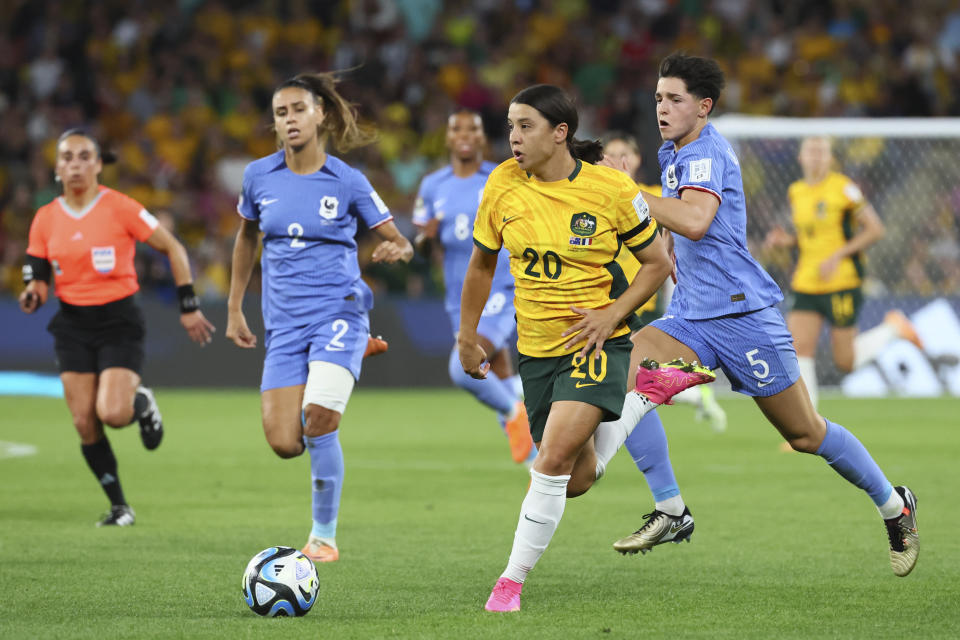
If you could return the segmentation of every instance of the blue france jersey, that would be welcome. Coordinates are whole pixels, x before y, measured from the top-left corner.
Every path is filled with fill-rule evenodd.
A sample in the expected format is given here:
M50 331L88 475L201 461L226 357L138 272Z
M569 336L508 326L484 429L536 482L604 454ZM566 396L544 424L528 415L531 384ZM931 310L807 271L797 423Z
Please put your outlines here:
M704 237L697 242L674 233L678 283L666 314L689 319L704 319L757 310L777 303L783 299L780 289L748 251L746 237L747 218L740 166L733 149L711 124L706 124L697 139L676 152L673 141L664 143L658 153L662 176L663 197L679 197L684 189L694 189L711 193L720 200L720 205L712 222Z
M263 234L262 269L262 311L266 329L303 326L316 322L319 315L335 314L342 310L367 311L372 307L373 294L361 278L355 238L358 218L372 229L393 219L389 211L363 174L329 154L323 167L311 175L298 175L289 170L282 150L250 163L245 169L237 213L246 219L257 221Z
M413 216L413 222L421 226L433 219L439 220L438 239L444 251L445 308L449 314L458 314L463 283L470 257L474 248L473 237L474 223L484 187L491 171L497 166L491 162L483 162L479 170L469 177L461 178L455 175L450 165L425 176L421 184ZM503 291L512 302L514 282L509 267L509 252L501 250L491 288L491 295Z

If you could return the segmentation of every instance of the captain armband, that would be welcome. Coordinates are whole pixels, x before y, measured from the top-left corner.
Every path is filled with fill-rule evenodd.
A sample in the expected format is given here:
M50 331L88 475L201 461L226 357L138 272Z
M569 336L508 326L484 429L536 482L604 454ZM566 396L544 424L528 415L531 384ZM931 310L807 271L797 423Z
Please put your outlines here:
M39 280L49 284L51 276L51 263L46 259L37 257L27 254L25 262L22 268L22 277L25 285L34 280Z
M195 292L192 284L187 284L176 287L179 301L179 306L181 314L190 313L199 310L199 300Z

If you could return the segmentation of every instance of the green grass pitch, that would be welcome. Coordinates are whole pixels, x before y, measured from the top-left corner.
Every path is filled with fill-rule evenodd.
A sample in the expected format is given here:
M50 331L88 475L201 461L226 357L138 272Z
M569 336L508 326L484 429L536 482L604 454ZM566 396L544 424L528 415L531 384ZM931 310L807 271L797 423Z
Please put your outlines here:
M157 394L167 427L166 441L155 453L143 450L135 428L110 433L125 491L139 518L133 528L104 530L92 525L107 503L84 463L63 400L0 397L0 441L35 445L35 456L0 458L0 638L634 638L641 637L758 638L960 638L960 554L957 457L960 447L957 399L824 399L821 411L857 434L895 483L907 483L918 496L922 554L913 574L901 580L891 573L883 527L871 502L815 457L778 451L779 438L749 399L722 397L731 419L728 433L716 436L685 407L662 408L679 482L697 523L691 544L659 546L649 555L622 557L611 550L612 541L638 527L652 504L646 485L624 452L613 461L606 477L586 495L570 501L553 542L527 582L519 614L494 615L481 608L506 562L528 475L512 461L492 413L457 390L356 391L340 429L347 467L339 524L340 563L320 566L320 598L310 615L300 619L261 619L248 610L240 594L240 576L251 555L274 544L302 547L310 526L308 460L280 460L270 451L261 432L257 392L160 389Z

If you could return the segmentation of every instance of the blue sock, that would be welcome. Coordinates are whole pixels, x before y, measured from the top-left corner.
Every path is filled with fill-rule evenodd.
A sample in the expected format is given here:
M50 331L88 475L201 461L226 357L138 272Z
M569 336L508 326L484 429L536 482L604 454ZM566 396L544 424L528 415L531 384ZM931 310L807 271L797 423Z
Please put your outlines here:
M487 372L487 379L475 379L463 371L457 350L455 348L451 353L448 365L449 374L455 385L470 392L482 403L501 414L506 415L510 413L517 402L517 398L511 386L500 379L492 372Z
M311 466L313 527L312 535L325 538L334 538L336 534L337 519L344 474L344 460L337 430L324 435L315 437L304 437L305 444L310 456Z
M859 440L855 436L842 426L825 419L826 433L823 441L816 454L824 458L828 464L844 478L859 488L863 489L878 506L884 504L894 489L882 471Z
M669 456L667 439L663 425L656 410L647 413L641 420L624 443L630 453L638 469L643 473L656 503L680 494Z

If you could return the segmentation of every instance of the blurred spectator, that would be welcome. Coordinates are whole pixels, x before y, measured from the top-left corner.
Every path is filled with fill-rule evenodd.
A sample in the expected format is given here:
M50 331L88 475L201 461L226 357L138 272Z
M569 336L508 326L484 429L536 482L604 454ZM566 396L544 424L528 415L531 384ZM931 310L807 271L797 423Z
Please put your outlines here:
M659 58L676 48L721 59L729 84L716 112L739 110L760 115L819 116L960 116L960 10L953 1L930 0L921 12L900 0L594 0L480 0L471 3L434 0L184 0L167 4L125 0L11 0L5 3L0 34L0 286L9 292L19 287L16 275L32 211L60 193L49 174L51 142L66 127L84 125L120 155L121 163L104 174L106 184L135 196L154 211L164 211L204 267L197 275L205 296L222 296L230 241L237 225L235 209L239 178L246 163L277 148L268 124L271 89L298 71L346 69L343 93L362 107L360 118L380 128L379 145L358 152L348 160L363 167L400 222L409 218L415 184L426 171L444 161L443 131L446 115L458 103L483 113L494 158L508 155L503 124L507 102L520 88L538 81L560 84L578 96L582 130L589 135L613 128L634 132L651 158L659 141L651 98ZM958 284L957 233L926 237L903 263L905 280L934 291ZM428 266L415 260L407 271L366 272L378 290L420 292ZM166 290L157 266L147 260L144 289Z

